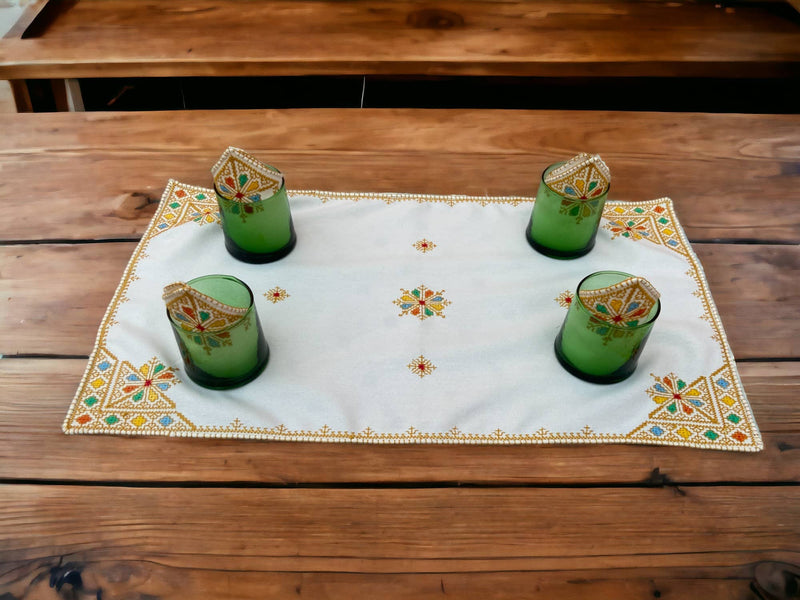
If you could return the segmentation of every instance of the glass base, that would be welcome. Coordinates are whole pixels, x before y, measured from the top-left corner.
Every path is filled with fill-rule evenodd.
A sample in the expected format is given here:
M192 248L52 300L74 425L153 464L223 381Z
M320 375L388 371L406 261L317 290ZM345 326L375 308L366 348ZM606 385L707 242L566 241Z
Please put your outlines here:
M244 385L252 381L262 373L268 363L270 351L262 332L259 332L258 347L258 361L255 367L249 372L237 377L219 377L211 375L194 365L184 360L184 370L191 380L197 384L203 387L214 390L226 390L236 388Z
M638 352L632 359L628 361L617 370L607 375L595 375L585 373L572 364L563 354L561 346L562 332L560 331L555 341L554 346L555 354L562 367L576 377L588 382L600 384L611 384L620 382L630 377L634 372L636 368L638 360Z
M584 248L574 251L565 251L553 249L538 243L532 238L531 234L532 216L526 228L526 238L529 244L538 252L549 257L557 259L571 259L580 257L585 255L591 251L595 244L595 235Z
M225 246L229 253L235 258L243 262L254 264L262 264L276 261L281 259L288 255L296 246L297 238L293 224L290 220L290 239L285 246L275 251L266 253L256 253L245 250L241 248L229 237L225 235Z

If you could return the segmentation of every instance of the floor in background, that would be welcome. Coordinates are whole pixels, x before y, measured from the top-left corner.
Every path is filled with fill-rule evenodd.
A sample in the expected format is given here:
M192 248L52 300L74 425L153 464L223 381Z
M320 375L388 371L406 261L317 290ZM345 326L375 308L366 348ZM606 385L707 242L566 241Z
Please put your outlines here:
M0 113L13 113L17 112L15 103L9 82L7 81L0 81Z

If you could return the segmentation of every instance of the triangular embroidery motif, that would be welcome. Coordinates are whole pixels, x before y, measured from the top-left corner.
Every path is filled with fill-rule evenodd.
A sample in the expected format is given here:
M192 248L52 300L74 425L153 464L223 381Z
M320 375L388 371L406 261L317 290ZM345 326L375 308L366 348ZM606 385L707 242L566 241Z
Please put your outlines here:
M603 227L612 233L612 239L619 237L624 237L633 241L646 240L655 244L664 246L684 256L689 255L678 233L678 228L674 226L668 209L657 203L668 199L664 198L637 206L606 205L603 217L607 220Z
M283 177L280 172L270 167L239 148L228 147L211 170L217 192L225 198L233 202L248 203L258 202L272 196L281 186L283 182Z
M689 383L672 374L659 377L654 375L655 383L646 392L658 407L650 413L647 421L630 432L627 437L640 440L715 448L752 446L761 442L753 429L751 414L741 398L729 367L725 365L708 376L702 376Z
M598 197L607 191L610 184L610 171L599 155L590 155L582 152L546 175L544 181L550 188L563 196L577 200L590 200Z
M582 303L598 320L620 326L625 325L632 327L637 326L642 319L647 317L658 300L659 294L655 289L646 279L639 277L629 277L614 285L597 289L580 291L578 295Z
M155 357L137 368L126 361L120 361L110 352L101 347L97 351L79 394L79 400L74 406L65 427L67 431L71 430L128 433L132 431L152 432L191 431L196 429L195 425L176 409L175 403L168 397L167 390L180 382L173 369Z
M209 224L220 223L219 208L213 191L202 188L181 184L171 179L162 196L160 203L159 215L149 234L153 236L185 223L194 222L201 226Z
M211 297L204 294L182 282L167 285L164 289L163 298L166 303L168 311L174 322L179 323L182 329L192 332L201 333L213 333L221 331L240 321L249 309L245 307L235 307L222 303Z

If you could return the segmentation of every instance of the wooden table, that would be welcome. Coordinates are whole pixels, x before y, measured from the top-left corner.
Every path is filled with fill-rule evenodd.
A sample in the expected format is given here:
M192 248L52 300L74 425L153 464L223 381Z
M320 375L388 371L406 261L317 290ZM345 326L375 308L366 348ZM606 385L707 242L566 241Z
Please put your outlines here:
M574 112L290 110L278 111L0 115L0 196L5 210L0 225L0 353L0 598L57 598L50 584L81 588L75 597L140 598L435 598L747 598L757 565L772 561L800 564L800 330L799 117L782 116ZM614 198L628 201L670 195L706 271L766 445L758 454L622 445L559 447L384 446L62 435L60 425L85 365L104 309L169 177L207 186L210 166L227 144L243 146L281 166L291 188L532 196L543 166L583 149L600 152L615 172Z

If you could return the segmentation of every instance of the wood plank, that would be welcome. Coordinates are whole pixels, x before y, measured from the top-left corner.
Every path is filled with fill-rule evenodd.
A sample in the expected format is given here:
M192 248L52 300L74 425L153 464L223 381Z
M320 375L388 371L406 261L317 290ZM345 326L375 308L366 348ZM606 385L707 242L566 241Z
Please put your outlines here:
M135 246L134 242L112 242L99 244L41 244L0 246L0 262L3 266L3 277L0 281L0 299L3 309L0 313L0 327L14 334L0 339L0 353L7 355L35 354L86 355L92 350L97 328ZM694 244L695 249L703 265L735 356L739 358L775 358L800 356L800 344L795 327L800 301L797 279L800 268L800 246L716 244Z
M671 195L686 231L692 240L753 239L800 243L800 213L795 208L800 150L794 133L800 125L800 117L789 115L734 115L557 111L391 110L322 110L318 110L0 115L0 171L0 194L10 200L20 198L19 181L25 182L25 201L14 204L16 218L0 221L0 240L83 239L128 238L142 234L169 177L198 185L210 185L210 167L228 143L246 148L285 171L290 188L344 191L380 191L486 195L535 195L542 168L585 149L601 153L613 169L612 199L641 200Z
M582 570L609 568L648 568L737 566L761 560L800 560L800 487L693 487L680 490L623 488L572 489L510 488L384 489L203 489L6 485L0 488L3 535L0 562L38 561L58 556L66 562L101 560L150 560L177 568L196 569L386 573Z
M293 443L207 439L180 439L89 435L65 436L60 427L85 367L86 360L0 359L0 377L5 383L4 401L0 406L0 478L7 480L48 480L104 482L236 482L279 486L297 484L378 484L451 483L479 485L594 485L614 483L648 485L739 482L800 482L800 405L795 401L800 393L800 362L744 363L739 365L746 390L764 439L765 449L759 453L716 452L682 448L613 445L525 447L511 446L400 446L345 444Z
M103 598L149 598L163 600L194 598L233 598L248 600L307 597L331 600L346 600L354 598L379 598L389 600L421 600L440 599L443 595L457 599L491 598L497 600L522 600L530 598L556 598L560 600L582 600L586 598L612 598L616 600L690 597L723 600L757 599L747 593L754 576L754 565L696 568L591 569L563 571L530 571L463 573L364 573L237 571L209 568L184 569L144 560L98 560L67 565L54 558L8 565L9 571L0 580L0 593L12 594L14 598L54 598L50 585L51 573L80 573L82 585L77 588L88 597L99 589Z
M137 0L118 0L113 3L83 0L59 17L36 39L4 40L0 47L0 78L62 78L75 77L351 74L490 75L539 76L792 76L800 66L800 33L789 15L791 8L781 4L741 5L730 11L706 3L594 2L579 1L501 2L441 2L432 7L409 1L338 2L267 0L243 4L230 0L177 0L142 11ZM269 44L253 43L252 31L269 31Z

